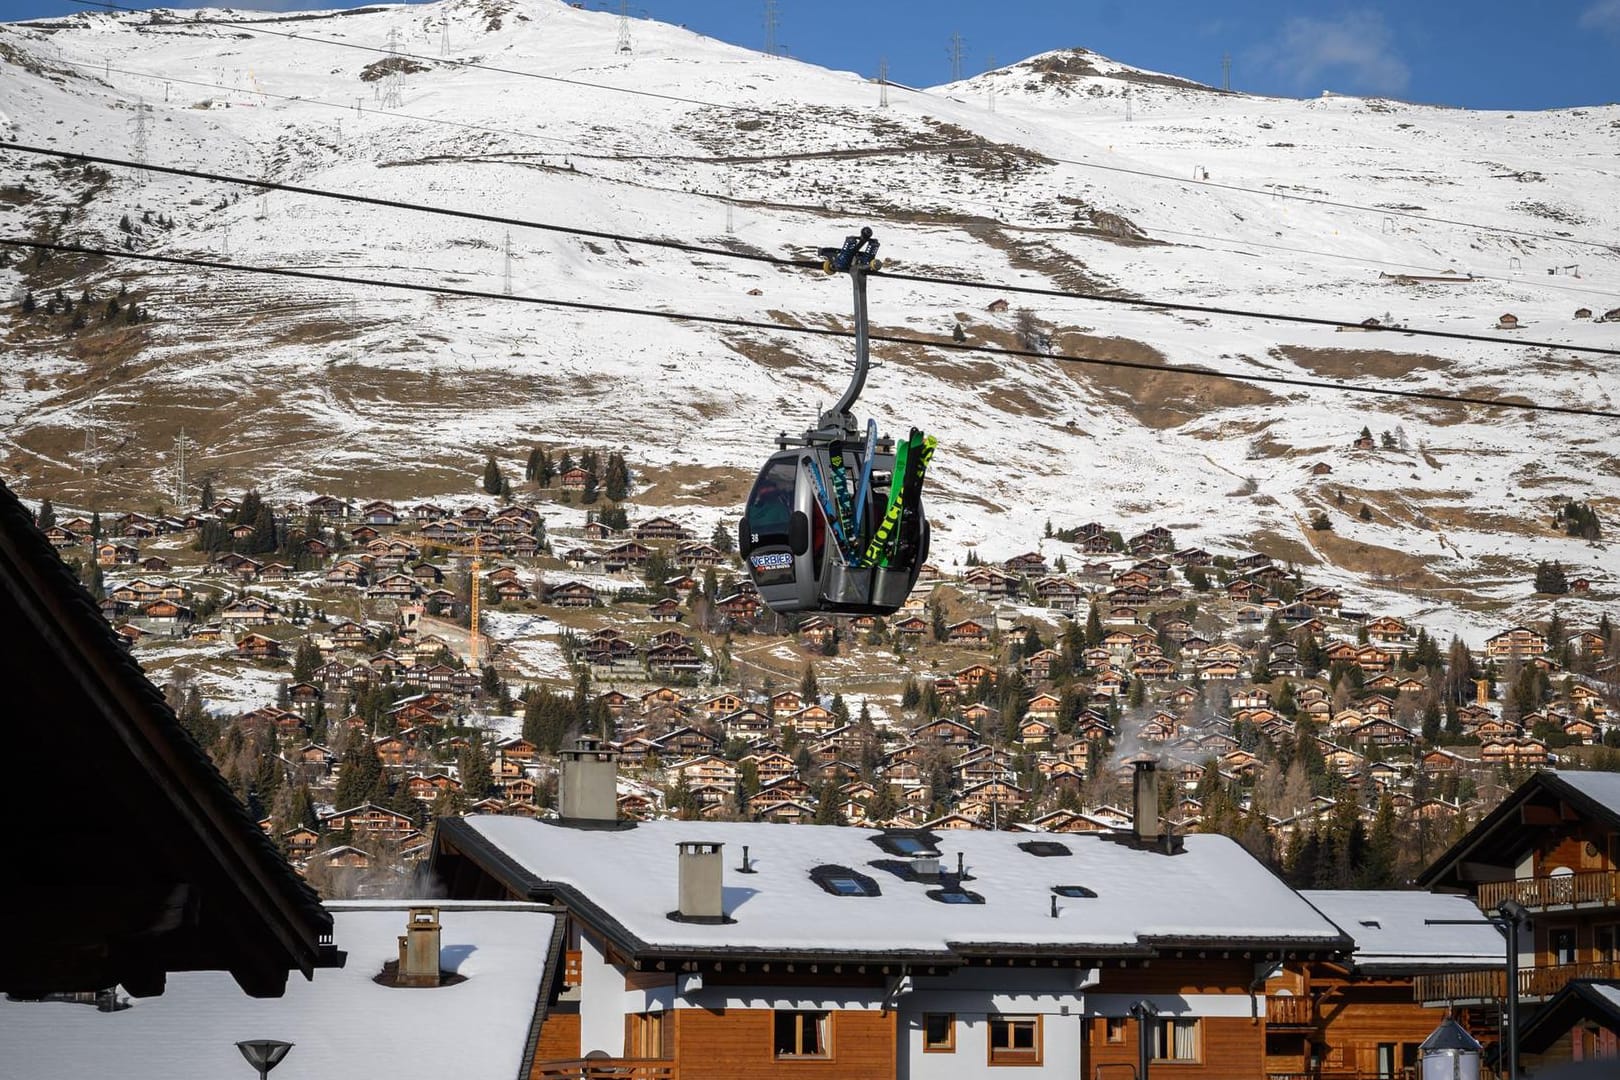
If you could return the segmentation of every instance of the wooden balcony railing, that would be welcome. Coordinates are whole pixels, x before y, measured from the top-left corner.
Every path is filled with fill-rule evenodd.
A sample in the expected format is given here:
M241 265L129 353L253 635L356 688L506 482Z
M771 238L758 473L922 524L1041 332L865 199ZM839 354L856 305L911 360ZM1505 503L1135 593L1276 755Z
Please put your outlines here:
M530 1080L675 1080L674 1062L665 1060L589 1058L583 1059L535 1063L530 1074Z
M1588 871L1564 875L1548 876L1482 883L1479 888L1478 903L1482 910L1492 911L1504 900L1513 900L1532 911L1564 907L1620 907L1620 871Z
M1269 996L1267 1000L1267 1025L1271 1028L1310 1028L1315 1026L1312 1001L1309 997L1291 996Z
M1414 979L1414 998L1426 1004L1483 1001L1500 1001L1506 998L1506 974L1505 967L1485 970L1419 975ZM1519 996L1521 1000L1543 1000L1552 996L1573 980L1620 979L1620 961L1598 961L1583 963L1526 968L1519 971Z

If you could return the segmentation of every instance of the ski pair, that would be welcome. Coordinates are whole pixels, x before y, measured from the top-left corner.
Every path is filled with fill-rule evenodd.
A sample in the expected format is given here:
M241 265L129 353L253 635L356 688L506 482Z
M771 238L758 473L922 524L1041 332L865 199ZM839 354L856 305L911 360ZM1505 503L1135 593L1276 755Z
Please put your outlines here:
M910 511L913 516L920 501L920 494L927 467L933 455L938 440L913 428L908 439L897 444L895 462L886 508L864 552L861 562L866 566L893 566L899 553L902 518Z

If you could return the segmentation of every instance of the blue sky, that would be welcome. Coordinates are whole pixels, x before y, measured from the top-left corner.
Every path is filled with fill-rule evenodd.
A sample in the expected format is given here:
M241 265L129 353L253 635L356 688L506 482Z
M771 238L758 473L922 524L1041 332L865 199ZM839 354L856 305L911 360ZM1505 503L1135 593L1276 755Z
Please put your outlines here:
M1232 56L1232 88L1270 94L1313 96L1324 89L1478 108L1529 109L1620 102L1620 0L1407 0L1403 2L1289 3L1284 0L1231 0L1215 4L1170 0L929 0L776 0L778 45L796 58L875 75L880 58L886 58L891 79L919 86L949 81L951 34L963 38L963 71L967 75L1055 48L1081 45L1127 63L1220 84L1222 55ZM675 23L748 47L764 48L765 0L631 0L631 13ZM66 0L0 0L0 20L84 10ZM242 5L281 9L351 6L338 0L238 0ZM590 7L618 9L618 0L587 0ZM154 6L139 0L112 0L131 6Z

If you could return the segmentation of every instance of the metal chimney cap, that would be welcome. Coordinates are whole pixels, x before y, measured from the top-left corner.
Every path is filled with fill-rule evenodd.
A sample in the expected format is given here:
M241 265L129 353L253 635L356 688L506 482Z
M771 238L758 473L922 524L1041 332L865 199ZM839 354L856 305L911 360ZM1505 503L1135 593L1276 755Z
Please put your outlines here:
M1481 1052L1481 1044L1453 1019L1448 1018L1437 1027L1420 1046L1420 1052L1425 1054L1449 1051L1460 1051L1476 1053Z

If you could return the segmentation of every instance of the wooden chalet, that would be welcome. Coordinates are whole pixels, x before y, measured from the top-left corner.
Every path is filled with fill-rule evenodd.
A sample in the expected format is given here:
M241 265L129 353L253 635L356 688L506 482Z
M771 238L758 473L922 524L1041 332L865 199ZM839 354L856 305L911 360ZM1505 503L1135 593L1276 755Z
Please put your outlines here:
M50 722L10 724L7 747L31 765L4 787L0 803L9 821L28 823L13 833L3 907L13 933L0 964L0 993L24 997L100 991L115 985L136 998L162 994L172 972L228 972L247 996L280 997L293 970L308 976L324 961L320 941L331 932L331 918L292 871L135 661L129 657L89 596L9 488L0 486L0 669L15 716L48 718ZM35 1077L46 1059L24 1051L25 1010L72 1010L74 1005L4 1003L2 1072ZM92 798L62 798L54 763L65 768ZM69 1050L58 1027L44 1044L56 1061ZM216 994L235 995L232 985L215 980ZM68 1068L82 1075L105 1070Z
M1226 837L1199 834L1177 843L1134 831L1089 835L973 830L975 818L962 812L902 829L795 828L764 822L658 820L614 825L614 799L595 800L566 750L562 790L580 796L557 823L474 817L441 821L429 869L452 898L540 901L559 908L566 965L546 982L534 1076L578 1075L582 1058L603 1075L801 1077L940 1080L1016 1067L1024 1077L1123 1076L1136 1057L1138 1030L1129 1006L1145 999L1154 1008L1145 1034L1158 1059L1153 1072L1208 1079L1263 1076L1267 1054L1264 998L1252 996L1257 964L1332 962L1350 954L1351 939ZM812 812L800 799L760 805L760 813L793 821ZM1180 901L1189 878L1201 884L1196 906ZM611 793L611 771L593 779Z
M1620 1011L1601 1005L1602 989L1620 979L1620 773L1559 771L1535 773L1418 877L1421 887L1461 891L1487 913L1509 900L1526 911L1531 926L1521 939L1520 998L1520 1042L1525 1064L1538 1067L1574 1057L1620 1058ZM1499 961L1475 971L1420 976L1415 986L1419 1001L1464 1006L1499 1002L1505 997L1505 969Z

